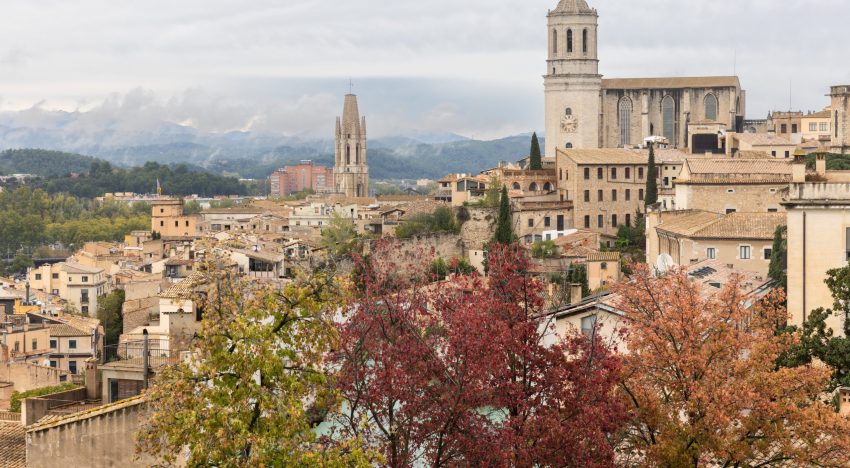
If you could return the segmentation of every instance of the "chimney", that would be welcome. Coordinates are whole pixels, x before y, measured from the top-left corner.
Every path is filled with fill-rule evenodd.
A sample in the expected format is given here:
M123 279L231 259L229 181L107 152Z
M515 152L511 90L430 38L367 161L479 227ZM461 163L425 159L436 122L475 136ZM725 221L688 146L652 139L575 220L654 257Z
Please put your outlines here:
M850 417L850 388L846 387L842 387L838 389L839 395L839 415L846 417Z
M579 283L570 283L570 302L572 305L580 303L582 300L582 285Z
M816 153L816 171L817 175L822 176L826 176L826 153Z
M25 298L24 305L30 305L30 285L29 281L27 281L25 287L25 294L26 294Z
M806 179L806 164L804 155L796 155L793 162L792 167L792 183L804 183Z

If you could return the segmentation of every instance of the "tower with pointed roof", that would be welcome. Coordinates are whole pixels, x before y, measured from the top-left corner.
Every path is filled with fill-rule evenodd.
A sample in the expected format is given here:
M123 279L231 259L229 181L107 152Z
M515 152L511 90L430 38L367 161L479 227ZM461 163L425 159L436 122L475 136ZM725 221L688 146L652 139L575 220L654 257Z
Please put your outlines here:
M360 118L356 94L347 94L345 98L342 116L336 119L334 182L335 192L350 197L366 197L369 193L369 172L367 162L367 154L366 121L365 117Z
M597 37L598 15L595 9L590 8L585 0L560 0L556 8L549 11L547 24L548 46L547 72L544 76L545 98L545 154L554 157L556 148L600 148L600 137L602 77L598 71Z

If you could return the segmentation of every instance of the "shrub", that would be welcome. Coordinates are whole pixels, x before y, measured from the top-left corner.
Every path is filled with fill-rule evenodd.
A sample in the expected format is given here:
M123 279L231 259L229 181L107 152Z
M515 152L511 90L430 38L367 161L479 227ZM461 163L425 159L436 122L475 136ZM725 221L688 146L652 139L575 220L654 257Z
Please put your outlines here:
M14 391L10 398L10 411L15 412L20 412L22 400L33 397L38 397L51 394L75 389L80 387L72 383L67 382L59 385L44 387L33 389L23 392Z

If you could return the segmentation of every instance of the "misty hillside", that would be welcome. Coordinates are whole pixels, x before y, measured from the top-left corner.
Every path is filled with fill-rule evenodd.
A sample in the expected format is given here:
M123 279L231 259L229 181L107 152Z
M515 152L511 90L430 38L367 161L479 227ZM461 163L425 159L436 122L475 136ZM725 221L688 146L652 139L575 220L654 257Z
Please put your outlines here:
M0 149L36 148L77 153L106 160L117 166L134 167L150 162L165 164L183 163L203 168L214 173L243 178L263 179L277 168L306 159L332 166L334 150L332 140L254 134L249 132L230 132L222 134L205 134L192 128L168 123L161 123L144 131L129 131L119 122L110 122L93 130L91 126L81 127L72 117L64 116L48 125L37 127L5 126L0 121ZM528 155L529 137L524 135L489 141L472 140L452 133L424 133L369 140L368 157L372 179L427 178L436 179L452 172L476 173L504 161L514 161ZM41 167L38 159L29 159L16 152L15 161L0 161L0 172L28 172L48 176L84 171L92 160L84 157L69 157L61 167Z

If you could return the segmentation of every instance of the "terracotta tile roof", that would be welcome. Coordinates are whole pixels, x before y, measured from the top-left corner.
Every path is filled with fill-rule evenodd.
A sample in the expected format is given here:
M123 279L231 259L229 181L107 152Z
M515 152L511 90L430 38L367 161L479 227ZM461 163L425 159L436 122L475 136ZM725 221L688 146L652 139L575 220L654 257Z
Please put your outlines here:
M558 148L557 152L562 154L578 164L626 164L630 165L635 164L646 164L648 161L648 153L644 153L632 150L624 149L562 149Z
M90 336L91 333L63 323L64 324L48 324L49 332L51 337L69 337Z
M773 238L776 227L786 223L786 215L782 213L732 213L724 215L696 210L689 210L681 212L668 212L662 214L662 223L656 226L657 230L685 237L705 239L751 239L768 240Z
M62 268L65 271L75 273L88 273L93 274L102 273L104 270L101 268L88 266L77 263L66 262Z
M206 280L205 276L199 272L194 272L186 278L176 283L158 295L161 298L166 298L175 299L179 298L184 299L192 298L191 297L196 287L204 283Z
M827 110L822 110L824 111L821 111L810 114L803 116L803 118L808 118L821 119L829 118L833 117L831 111Z
M26 452L25 431L21 423L0 421L0 466L8 468L26 468Z
M587 255L587 262L614 262L619 261L620 257L620 252L595 252Z
M738 140L746 142L751 145L758 146L778 146L782 145L787 146L794 146L796 145L789 140L771 133L741 133L734 135Z
M738 151L736 158L743 159L766 159L773 158L773 156L765 151L746 150L748 151Z
M723 184L746 183L786 183L791 182L792 160L771 158L767 159L715 158L705 158L703 159L689 159L684 163L688 171L684 171L677 180L677 184L688 183L719 183Z
M91 418L92 417L135 406L146 403L146 395L140 395L104 405L100 405L92 409L70 414L56 418L52 418L43 422L40 421L33 425L27 427L25 431L30 432L37 431Z
M740 87L740 83L737 76L715 76L713 77L675 77L653 78L636 78L602 79L602 85L603 89L667 89L692 88L713 88Z

